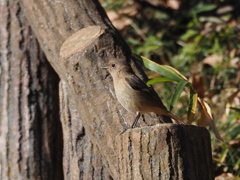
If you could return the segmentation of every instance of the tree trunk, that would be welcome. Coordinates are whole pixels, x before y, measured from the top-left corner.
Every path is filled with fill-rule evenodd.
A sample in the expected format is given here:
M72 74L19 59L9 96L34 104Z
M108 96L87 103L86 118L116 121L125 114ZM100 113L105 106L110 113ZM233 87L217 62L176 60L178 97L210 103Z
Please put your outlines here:
M169 179L180 180L201 180L214 179L212 161L210 139L208 131L204 128L187 125L180 125L164 124L162 125L157 125L150 127L146 127L139 129L135 129L131 131L128 131L121 136L118 136L120 142L118 147L119 165L118 167L120 171L121 177L120 179L143 179L147 180L150 179L154 180L158 179L165 180Z
M0 158L0 179L4 180L11 179L62 179L63 174L62 165L62 131L58 113L59 109L58 100L58 84L59 80L56 74L49 64L40 48L38 43L20 7L18 0L0 1L0 40L1 47L0 66Z
M123 58L129 60L134 71L143 80L146 76L135 62L128 47L111 24L99 3L93 0L63 0L59 1L37 0L20 0L25 14L35 33L41 47L52 66L58 74L61 80L60 87L60 111L63 130L64 153L63 162L64 179L202 179L213 179L210 140L208 132L203 128L178 125L155 125L160 121L150 116L146 117L145 121L140 121L141 128L129 130L122 134L119 133L133 122L134 115L125 111L117 101L114 92L111 78L107 72L103 71L99 68L112 58ZM45 148L52 152L50 147L54 147L60 155L62 151L60 144L62 139L61 133L57 138L47 136L48 131L57 136L56 132L62 132L56 118L51 121L52 125L46 127L38 121L41 130L33 133L40 132L39 138L41 138L40 151L33 149L31 153L39 153L42 159L46 155ZM4 118L9 114L7 95L5 91L13 88L8 85L3 87L2 103L5 110L1 113ZM45 161L41 159L36 169L40 171L50 171L55 175L56 179L62 175L61 170L57 172L55 167L45 167L37 168ZM53 112L58 112L50 107L44 106L37 118L45 118ZM14 123L15 127L11 132L15 133L27 127L21 122ZM10 136L9 132L4 129L1 133L1 144L8 145L4 140ZM61 163L58 155L52 153L48 161L55 160L60 167ZM1 120L3 125L9 125L11 120L20 120L14 117ZM58 107L54 98L59 94L55 93L50 97L54 108ZM11 153L8 149L4 149L2 157L8 158ZM15 173L15 169L9 169L7 165L2 173ZM20 153L19 157L14 157L16 165L24 157ZM53 179L53 176L39 176L34 179ZM46 88L53 87L57 90L53 82L49 81ZM23 133L17 135L16 140L23 140ZM18 149L27 148L27 146L21 146L17 145ZM6 72L11 66L5 66ZM24 84L18 82L20 88ZM9 63L6 54L6 64ZM5 79L12 74L2 77ZM41 73L42 77L48 73ZM35 97L31 93L28 97ZM49 143L42 143L45 139ZM20 79L22 74L18 73ZM35 51L34 48L28 51ZM19 105L19 101L14 103ZM22 170L22 166L17 167ZM30 130L34 129L30 126Z
M68 180L83 179L102 179L106 180L111 179L107 169L103 166L104 160L101 154L98 147L92 143L89 137L86 133L81 119L74 103L71 103L74 101L71 95L67 85L62 81L60 84L60 107L63 126L64 140L64 146L65 148L63 156L64 156L63 163L64 175L64 179Z

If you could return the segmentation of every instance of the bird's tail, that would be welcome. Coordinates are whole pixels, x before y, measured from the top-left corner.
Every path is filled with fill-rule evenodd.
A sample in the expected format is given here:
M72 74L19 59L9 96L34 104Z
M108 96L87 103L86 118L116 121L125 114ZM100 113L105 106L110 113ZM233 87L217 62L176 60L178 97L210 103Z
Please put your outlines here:
M177 123L181 124L185 124L182 119L175 115L169 112L168 112L167 116L168 116L175 120Z
M175 115L165 109L159 108L155 108L154 107L153 112L157 114L164 115L168 116L173 119L178 123L181 124L185 124L182 119Z

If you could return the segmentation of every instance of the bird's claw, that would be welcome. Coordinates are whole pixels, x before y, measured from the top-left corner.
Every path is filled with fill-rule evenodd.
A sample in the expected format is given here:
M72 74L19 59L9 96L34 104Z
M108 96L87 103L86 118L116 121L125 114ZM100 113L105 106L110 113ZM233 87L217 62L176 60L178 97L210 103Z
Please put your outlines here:
M122 134L128 130L129 129L134 129L132 127L128 127L124 129L120 134Z

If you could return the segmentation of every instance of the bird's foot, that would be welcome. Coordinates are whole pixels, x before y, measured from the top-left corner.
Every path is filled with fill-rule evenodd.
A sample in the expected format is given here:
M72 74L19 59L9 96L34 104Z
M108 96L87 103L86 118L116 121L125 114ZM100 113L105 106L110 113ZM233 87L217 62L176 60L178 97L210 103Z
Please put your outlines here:
M134 129L132 127L128 127L124 129L120 134L122 134L128 130L129 129Z

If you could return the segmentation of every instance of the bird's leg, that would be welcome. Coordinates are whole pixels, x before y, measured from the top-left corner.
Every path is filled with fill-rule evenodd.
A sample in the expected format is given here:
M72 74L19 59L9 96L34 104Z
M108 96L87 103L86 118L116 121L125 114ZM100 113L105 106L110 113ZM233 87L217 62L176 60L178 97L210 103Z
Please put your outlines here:
M142 116L143 122L147 123L145 121L145 117L143 113Z
M135 119L133 124L132 124L131 128L135 128L136 125L139 119L141 114L139 113L141 112L137 112L137 115ZM120 134L122 134L128 129L130 128L127 128L123 130ZM143 116L144 118L144 115Z
M139 119L141 114L139 113L141 112L137 112L137 115L132 125L132 128L136 128L135 127Z

